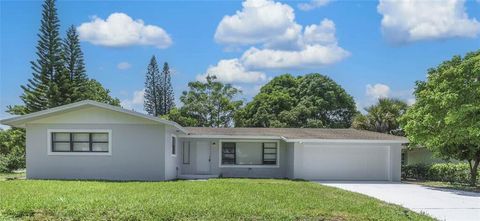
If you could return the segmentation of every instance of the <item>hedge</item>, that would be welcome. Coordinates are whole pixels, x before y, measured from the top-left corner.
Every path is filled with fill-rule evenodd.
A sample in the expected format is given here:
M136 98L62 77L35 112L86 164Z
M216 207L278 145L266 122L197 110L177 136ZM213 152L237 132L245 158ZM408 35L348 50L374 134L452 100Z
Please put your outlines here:
M437 163L439 164L425 165L426 164L406 165L402 166L402 178L405 179L425 180L436 181L441 181L455 183L469 183L470 175L470 171L468 163ZM477 178L480 174L477 170L478 175Z

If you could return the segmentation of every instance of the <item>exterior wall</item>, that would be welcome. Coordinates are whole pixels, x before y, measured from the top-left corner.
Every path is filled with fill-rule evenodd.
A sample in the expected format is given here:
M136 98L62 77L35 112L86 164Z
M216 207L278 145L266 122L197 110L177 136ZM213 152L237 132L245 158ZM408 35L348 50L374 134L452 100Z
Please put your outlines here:
M179 156L181 156L179 160L180 170L182 174L202 174L198 172L196 167L197 161L196 157L197 153L196 145L198 141L207 141L210 145L210 174L226 177L241 177L264 178L283 178L287 177L288 160L287 153L287 143L283 141L275 140L270 141L279 141L279 167L274 167L270 166L266 167L255 165L249 166L243 164L241 168L237 167L220 167L219 163L220 157L220 141L226 142L231 141L238 141L242 139L210 139L182 138L179 145L185 141L190 142L190 164L182 164L182 153L183 149L182 147ZM247 141L251 141L251 139L244 139ZM260 142L265 140L259 140Z
M294 177L294 162L295 164L294 157L294 147L295 143L289 142L291 143L287 143L287 152L286 150L287 165L286 169L287 169L286 173L286 177L290 179L293 179Z
M168 180L176 179L177 177L179 168L178 167L178 163L177 159L179 155L179 144L178 137L174 135L174 129L172 128L167 127L165 134L165 146L164 150L165 160L165 179ZM176 149L176 153L174 156L172 153L172 136L175 136L177 140Z
M401 156L402 148L401 144L391 144L389 148L390 148L390 181L399 182L401 181Z
M306 179L329 180L381 180L400 181L401 146L396 144L350 143L310 143L308 144L294 143L294 178Z
M450 162L454 163L458 163L462 161L454 160L452 160L448 161L434 156L432 152L425 148L414 148L410 150L404 150L406 153L406 165L424 164L445 163Z
M165 180L165 126L143 119L99 108L85 108L80 110L64 113L30 122L26 127L26 150L27 178L32 179L91 179L114 180ZM48 134L48 129L85 129L105 129L111 131L112 145L111 155L94 155L87 153L79 153L82 155L61 154L49 155Z

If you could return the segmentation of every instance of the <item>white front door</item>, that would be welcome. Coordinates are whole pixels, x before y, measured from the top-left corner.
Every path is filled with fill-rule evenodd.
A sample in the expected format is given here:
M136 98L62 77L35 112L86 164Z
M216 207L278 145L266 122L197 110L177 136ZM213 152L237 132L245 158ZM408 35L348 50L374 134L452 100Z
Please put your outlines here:
M198 141L196 144L196 164L197 172L203 174L208 174L210 171L210 143L207 141Z

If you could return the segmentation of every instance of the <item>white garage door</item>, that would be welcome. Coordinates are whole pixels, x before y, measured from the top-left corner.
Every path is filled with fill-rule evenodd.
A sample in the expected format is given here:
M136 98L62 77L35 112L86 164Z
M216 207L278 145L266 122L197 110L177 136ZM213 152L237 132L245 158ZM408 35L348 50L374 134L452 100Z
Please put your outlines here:
M389 180L390 163L389 156L389 147L372 144L304 144L300 151L295 153L301 155L300 158L296 158L295 165L300 167L295 168L295 173L298 178L313 180Z

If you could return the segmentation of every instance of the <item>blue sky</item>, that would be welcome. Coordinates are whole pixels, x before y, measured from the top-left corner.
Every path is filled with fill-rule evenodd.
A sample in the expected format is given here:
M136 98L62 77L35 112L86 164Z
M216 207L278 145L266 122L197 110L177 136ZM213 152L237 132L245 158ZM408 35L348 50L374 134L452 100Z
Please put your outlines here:
M168 62L175 72L172 79L177 101L182 90L187 90L187 82L199 79L207 72L219 75L221 80L239 87L244 91L243 98L248 101L257 92L259 87L275 76L285 73L299 75L316 72L329 76L344 88L355 98L358 107L362 108L373 103L377 97L396 97L413 102L412 91L416 80L425 80L426 70L455 55L461 55L480 48L480 2L475 0L423 1L335 1L324 0L304 1L281 1L257 0L244 2L238 1L58 1L57 6L63 35L70 25L76 26L80 33L88 75L98 80L111 91L113 96L120 98L124 107L142 112L142 102L141 98L147 64L151 56L155 55L159 62ZM7 105L22 104L19 95L23 92L20 88L31 76L30 61L34 60L41 12L41 1L1 1L0 70L0 119L8 116L4 112Z

